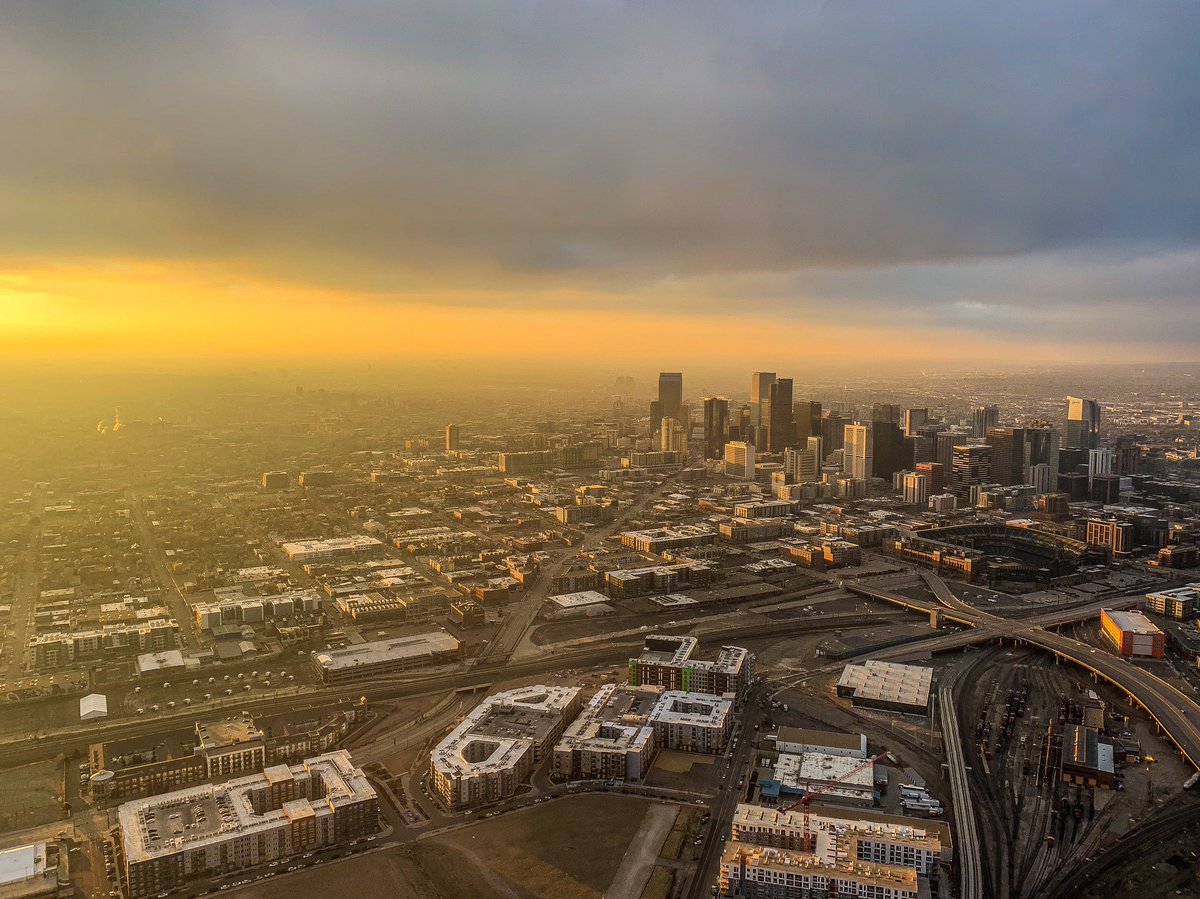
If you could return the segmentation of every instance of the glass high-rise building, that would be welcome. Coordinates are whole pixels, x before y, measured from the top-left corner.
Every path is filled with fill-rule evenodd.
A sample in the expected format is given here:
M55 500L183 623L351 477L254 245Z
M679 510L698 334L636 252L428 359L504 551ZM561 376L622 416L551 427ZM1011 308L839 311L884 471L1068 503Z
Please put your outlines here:
M729 399L722 397L708 397L703 400L703 417L705 456L710 459L717 459L722 457L724 445L729 441L730 428L729 413Z
M767 447L770 452L781 452L785 449L796 444L793 420L793 381L789 378L779 378L772 382L768 388L766 419L767 435Z
M757 427L767 425L767 406L769 398L769 389L776 379L776 372L755 372L751 374L750 405L751 425Z
M999 425L999 408L995 405L984 405L976 407L972 410L970 423L971 437L982 438L986 436L988 429Z
M1097 449L1099 444L1100 414L1100 406L1097 400L1068 396L1065 435L1067 448Z
M683 376L681 372L663 372L659 374L658 389L658 400L660 417L668 417L679 421L683 421L683 404L682 400L683 392Z

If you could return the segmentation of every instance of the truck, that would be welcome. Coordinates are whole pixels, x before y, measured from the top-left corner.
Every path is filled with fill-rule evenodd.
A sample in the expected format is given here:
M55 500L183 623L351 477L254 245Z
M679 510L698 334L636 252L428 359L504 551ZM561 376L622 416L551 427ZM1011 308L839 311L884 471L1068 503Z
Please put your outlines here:
M900 797L905 800L926 801L930 800L930 795L925 789L917 787L913 785L902 785L900 788Z

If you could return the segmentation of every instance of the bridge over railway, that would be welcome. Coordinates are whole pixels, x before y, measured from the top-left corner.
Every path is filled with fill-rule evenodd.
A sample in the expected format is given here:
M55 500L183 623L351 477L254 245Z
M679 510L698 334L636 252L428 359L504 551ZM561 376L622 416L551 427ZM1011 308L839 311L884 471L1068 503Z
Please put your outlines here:
M963 625L967 630L933 634L929 637L873 653L874 658L897 660L933 653L949 651L994 640L1009 640L1042 648L1114 685L1147 712L1158 728L1193 766L1200 770L1200 708L1195 699L1156 675L1124 659L1053 630L1061 625L1077 623L1097 617L1101 609L1130 607L1141 601L1141 596L1106 599L1042 613L1020 620L1005 618L969 605L956 597L941 578L928 572L921 572L922 577L939 602L934 604L859 582L847 581L842 584L847 591L924 613L941 612L946 620Z

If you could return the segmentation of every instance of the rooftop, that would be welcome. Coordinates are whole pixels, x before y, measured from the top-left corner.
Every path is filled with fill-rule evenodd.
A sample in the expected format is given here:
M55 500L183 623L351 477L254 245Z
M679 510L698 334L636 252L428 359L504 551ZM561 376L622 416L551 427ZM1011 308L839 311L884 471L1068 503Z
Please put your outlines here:
M512 766L522 755L553 732L580 691L578 687L546 686L527 686L489 696L465 717L432 751L431 760L435 768L447 777L461 777L496 772Z
M1106 609L1102 612L1119 628L1123 631L1139 635L1151 635L1162 634L1161 630L1142 613L1135 611L1123 611Z
M455 652L459 649L459 641L443 630L388 640L363 643L341 649L315 653L314 657L318 665L327 670L336 670L406 658L429 656Z
M224 719L199 722L196 725L197 744L207 751L263 739L263 734L248 714Z
M361 801L376 795L361 770L355 768L348 753L343 750L309 759L300 765L271 768L261 773L232 780L139 799L120 805L118 814L126 855L131 864L173 854L185 846L196 847L225 840L234 835L245 835L271 830L300 814L329 815L340 805ZM267 788L272 778L283 779L283 771L298 781L319 783L322 801L318 807L311 805L308 797L284 803L280 808L256 812L252 797L255 792Z

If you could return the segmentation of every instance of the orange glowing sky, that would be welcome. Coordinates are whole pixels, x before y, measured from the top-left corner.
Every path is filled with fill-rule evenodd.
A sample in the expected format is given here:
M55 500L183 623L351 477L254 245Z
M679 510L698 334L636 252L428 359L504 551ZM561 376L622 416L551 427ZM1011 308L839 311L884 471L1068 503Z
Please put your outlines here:
M1111 0L968 8L951 0L916 0L888 17L852 4L511 4L485 11L425 0L386 5L235 2L147 6L114 0L10 7L0 32L0 122L0 354L7 358L276 358L355 356L552 360L682 367L701 357L780 367L808 363L945 365L1196 360L1200 353L1200 125L1200 64L1191 39L1200 29L1200 6Z

